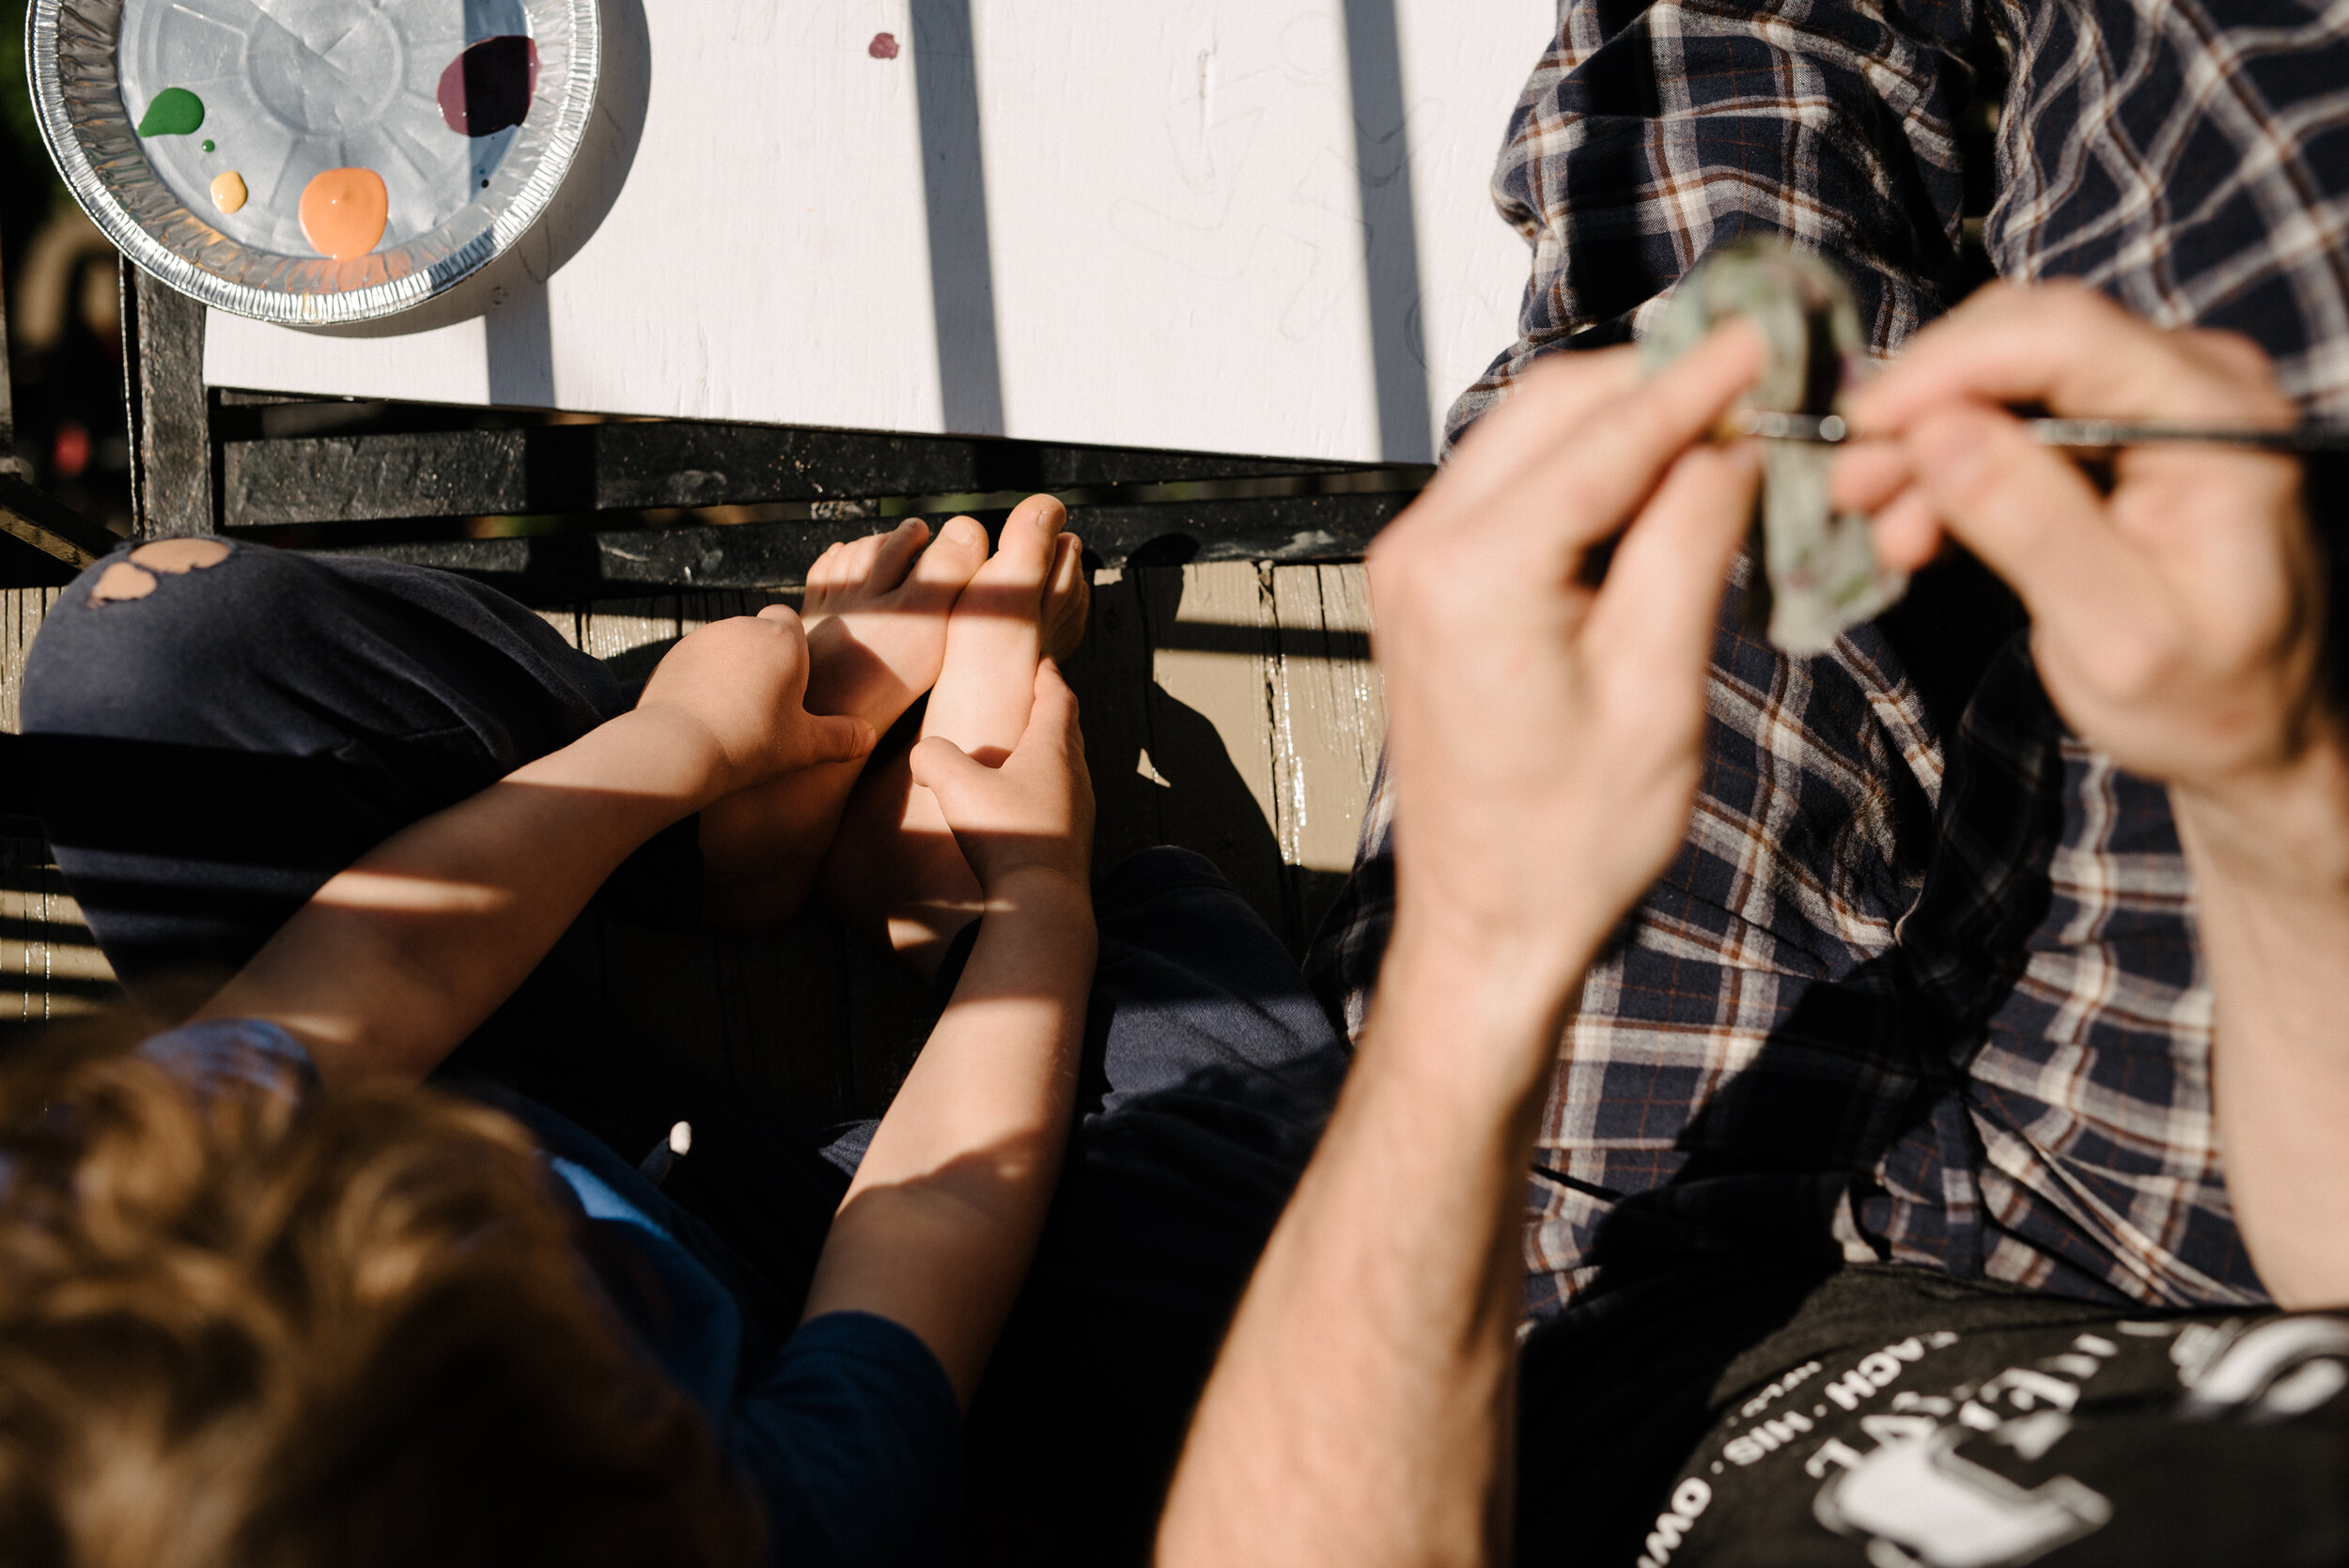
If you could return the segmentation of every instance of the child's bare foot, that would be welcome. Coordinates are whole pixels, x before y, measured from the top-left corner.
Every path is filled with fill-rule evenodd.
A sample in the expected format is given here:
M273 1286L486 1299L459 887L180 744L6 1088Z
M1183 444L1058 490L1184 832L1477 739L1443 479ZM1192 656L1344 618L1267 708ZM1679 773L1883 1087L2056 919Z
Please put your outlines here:
M981 526L970 518L955 518L935 534L919 519L908 519L893 532L832 545L810 568L801 613L808 631L810 657L809 712L861 716L883 731L937 680L944 654L948 612L988 557L988 541Z
M1063 533L1066 510L1049 495L1023 502L1006 521L994 554L972 578L948 617L943 662L922 727L922 737L944 736L979 761L999 762L1019 742L1033 705L1037 660L1071 653L1085 629L1090 595L1077 539ZM821 878L826 901L851 924L888 943L919 972L932 974L953 937L982 907L981 892L928 791L914 785L903 755L870 772L855 792Z
M943 736L982 763L998 764L1020 739L1033 704L1035 664L1047 652L1047 629L1071 628L1081 636L1090 595L1080 564L1080 543L1065 533L1066 510L1050 496L1033 496L1007 518L993 554L970 580L946 624L946 654L922 725L922 737Z
M810 675L804 705L811 713L861 716L884 732L938 676L944 654L949 611L988 555L986 533L975 520L958 517L933 535L921 520L908 520L892 532L832 546L811 568L801 614L809 631ZM795 913L811 887L863 762L808 768L717 802L700 815L699 839L705 868L705 912L714 923L741 930L772 926Z

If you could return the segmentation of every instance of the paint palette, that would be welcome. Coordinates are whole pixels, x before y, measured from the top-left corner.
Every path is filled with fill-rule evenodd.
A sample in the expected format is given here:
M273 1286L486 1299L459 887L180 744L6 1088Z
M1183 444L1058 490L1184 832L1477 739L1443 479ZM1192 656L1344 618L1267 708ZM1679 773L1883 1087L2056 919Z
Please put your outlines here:
M600 54L596 0L36 0L27 27L35 98L52 154L80 201L117 245L146 270L210 304L249 317L286 322L347 322L388 315L443 292L513 244L547 207L575 154L592 107Z

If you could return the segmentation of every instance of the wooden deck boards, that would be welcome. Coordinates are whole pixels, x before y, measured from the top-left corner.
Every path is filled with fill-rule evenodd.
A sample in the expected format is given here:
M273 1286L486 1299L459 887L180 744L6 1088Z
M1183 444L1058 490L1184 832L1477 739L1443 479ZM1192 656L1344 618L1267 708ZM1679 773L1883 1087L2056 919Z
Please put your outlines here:
M1098 806L1097 864L1158 843L1184 845L1213 858L1293 951L1301 951L1347 869L1385 724L1378 676L1368 660L1368 603L1361 567L1218 564L1104 572L1097 579L1092 633L1066 671L1080 698ZM565 957L623 1019L779 1110L814 1120L874 1113L888 1101L933 1019L923 987L819 909L770 938L738 939L642 930L593 918L566 944ZM37 841L0 841L0 1025L87 1009L114 994L109 972ZM677 637L705 622L797 598L788 594L719 593L610 601L543 613L557 632L631 679L642 678ZM15 729L22 658L55 590L0 592L0 728Z
M111 973L39 839L0 831L0 1025L39 1021L89 1011L118 996ZM59 589L0 590L0 730L19 730L23 659Z

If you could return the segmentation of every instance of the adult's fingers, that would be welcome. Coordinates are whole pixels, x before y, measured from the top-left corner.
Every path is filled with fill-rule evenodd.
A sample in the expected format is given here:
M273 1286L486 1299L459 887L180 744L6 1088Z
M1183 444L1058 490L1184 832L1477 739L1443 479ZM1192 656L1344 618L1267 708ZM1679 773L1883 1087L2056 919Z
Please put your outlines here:
M1561 352L1538 361L1524 373L1516 386L1462 438L1430 491L1472 508L1512 485L1526 469L1548 456L1557 442L1571 436L1592 411L1635 388L1642 378L1637 348L1626 346L1598 350Z
M1729 567L1748 528L1761 474L1760 452L1747 441L1726 448L1701 447L1682 454L1625 536L1580 635L1583 644L1619 658L1618 665L1663 693L1698 690L1711 656L1713 628Z
M1992 286L1916 336L1886 371L1852 396L1849 412L1854 428L1872 433L1893 433L1938 406L1959 398L1992 403L2042 403L2059 414L2127 418L2287 423L2296 412L2263 369L2236 348L2215 351L2186 334L2156 331L2084 286L2065 283L2022 287Z
M1890 568L1912 573L1930 564L1940 552L1945 537L1940 517L1929 494L1913 484L1875 513L1871 522L1879 561Z
M1473 515L1506 495L1513 503L1531 474L1558 467L1562 455L1578 471L1644 460L1647 466L1629 488L1642 495L1671 456L1717 425L1729 401L1759 373L1764 349L1760 336L1743 322L1732 322L1653 378L1644 375L1635 348L1555 354L1530 368L1514 391L1466 436L1432 492L1457 512Z
M1546 588L1566 579L1573 565L1592 545L1615 534L1653 489L1672 459L1717 427L1731 403L1759 374L1766 347L1750 326L1734 321L1653 378L1638 379L1636 361L1622 356L1602 372L1550 377L1552 391L1527 383L1512 400L1514 419L1488 442L1483 468L1448 474L1374 548L1371 559L1375 596L1383 580L1423 578L1422 568L1399 559L1425 547L1450 564L1470 555Z
M1843 449L1833 458L1828 489L1829 504L1838 511L1868 514L1879 560L1896 570L1914 571L1930 563L1939 551L1944 536L1933 501L1918 485L1907 449L1896 440L1864 440Z
M1507 510L1523 520L1521 489L1527 474L1599 406L1636 388L1641 375L1636 349L1625 348L1555 354L1531 367L1506 396L1468 432L1426 490L1374 540L1366 557L1375 598L1392 599L1396 581L1423 589L1433 568L1416 563L1423 552L1444 562L1490 559L1491 548L1472 538L1497 511Z
M2191 351L2202 355L2223 373L2263 384L2273 383L2274 366L2264 350L2250 338L2235 332L2212 329L2197 329L2174 334Z
M2150 565L2109 527L2102 499L2078 469L2060 453L2033 442L2015 419L1993 410L1959 403L1921 416L1906 437L1919 488L1943 523L2009 584L2035 614L2060 603L2067 615L2117 627L2126 623L2131 604L2142 606L2164 593Z
M1735 399L1751 385L1763 367L1766 347L1759 334L1744 321L1732 321L1630 393L1601 407L1530 476L1530 500L1557 505L1573 543L1582 547L1614 535L1656 488L1673 460L1718 427Z
M1912 483L1908 455L1897 442L1883 440L1855 442L1835 452L1831 463L1828 492L1830 503L1837 510L1874 513L1888 505Z

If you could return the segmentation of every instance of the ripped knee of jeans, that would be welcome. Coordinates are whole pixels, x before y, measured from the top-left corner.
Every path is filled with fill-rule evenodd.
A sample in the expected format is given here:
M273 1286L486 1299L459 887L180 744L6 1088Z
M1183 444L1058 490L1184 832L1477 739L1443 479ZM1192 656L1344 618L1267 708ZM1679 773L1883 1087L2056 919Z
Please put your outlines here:
M95 607L112 602L144 598L154 592L160 582L158 574L179 575L214 567L229 556L230 546L217 537L192 536L158 540L140 546L101 572L86 598L86 606Z

